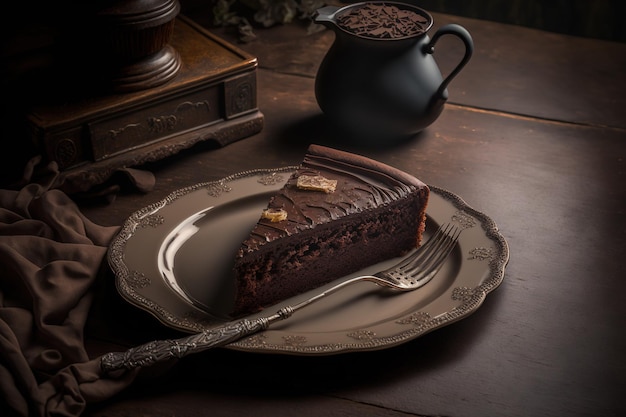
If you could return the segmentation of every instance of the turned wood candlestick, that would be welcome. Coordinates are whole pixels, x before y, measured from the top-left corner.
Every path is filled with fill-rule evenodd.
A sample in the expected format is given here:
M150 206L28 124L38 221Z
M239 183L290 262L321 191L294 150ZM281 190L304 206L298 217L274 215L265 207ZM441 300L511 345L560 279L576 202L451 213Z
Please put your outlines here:
M104 2L96 14L96 32L102 65L114 91L119 92L137 91L155 87L163 84L175 77L181 66L180 54L169 44L174 29L175 19L181 9L178 0L112 0Z

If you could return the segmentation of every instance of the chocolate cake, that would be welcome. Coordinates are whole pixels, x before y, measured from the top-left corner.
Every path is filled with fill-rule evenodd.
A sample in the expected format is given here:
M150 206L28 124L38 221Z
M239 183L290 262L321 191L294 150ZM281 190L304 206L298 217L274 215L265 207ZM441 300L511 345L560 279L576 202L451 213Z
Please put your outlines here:
M402 255L419 245L425 225L425 211L430 191L423 182L404 172L379 162L355 154L311 144L302 163L280 191L274 195L247 239L242 244L235 259L236 295L234 317L253 313L285 299L309 290L383 260Z

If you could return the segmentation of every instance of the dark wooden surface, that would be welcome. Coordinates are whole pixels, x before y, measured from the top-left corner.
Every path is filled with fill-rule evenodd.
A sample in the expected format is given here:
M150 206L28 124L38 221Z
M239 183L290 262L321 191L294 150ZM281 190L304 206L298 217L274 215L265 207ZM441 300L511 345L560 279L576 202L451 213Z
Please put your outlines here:
M366 148L343 142L326 124L312 93L316 69L334 37L330 31L309 35L297 24L260 31L258 41L238 46L259 57L259 106L266 117L263 132L218 150L201 145L150 167L157 179L156 188L148 194L126 193L108 205L82 204L86 216L103 225L120 225L130 214L177 189L249 169L297 164L309 143L317 142L359 152L393 165L463 197L473 207L488 214L497 223L510 246L511 256L503 283L471 317L405 344L382 351L318 357L255 354L219 349L183 359L169 369L154 369L117 397L89 410L95 416L244 416L337 416L342 415L483 417L488 416L614 416L625 415L626 353L626 270L623 257L626 252L626 45L560 35L529 29L435 13L435 28L450 21L464 25L474 37L476 53L466 68L450 85L450 101L440 118L413 141L392 147ZM115 292L112 275L96 301L87 339L93 355L157 338L176 335L147 314L123 302ZM459 45L439 43L435 56L444 73L455 64ZM227 30L214 30L219 36L232 40ZM206 15L198 15L197 21L206 25Z

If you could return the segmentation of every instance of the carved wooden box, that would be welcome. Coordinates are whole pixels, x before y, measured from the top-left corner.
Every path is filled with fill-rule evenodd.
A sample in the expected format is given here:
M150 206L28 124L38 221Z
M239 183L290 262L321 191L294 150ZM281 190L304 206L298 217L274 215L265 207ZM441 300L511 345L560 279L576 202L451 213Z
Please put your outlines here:
M178 16L171 45L181 56L182 66L175 79L164 85L138 92L103 95L79 100L36 107L29 115L32 138L48 160L57 162L64 175L85 189L104 180L116 169L126 166L135 166L170 156L201 141L213 141L221 147L259 132L263 125L263 116L257 107L256 86L257 59L213 35L183 16Z

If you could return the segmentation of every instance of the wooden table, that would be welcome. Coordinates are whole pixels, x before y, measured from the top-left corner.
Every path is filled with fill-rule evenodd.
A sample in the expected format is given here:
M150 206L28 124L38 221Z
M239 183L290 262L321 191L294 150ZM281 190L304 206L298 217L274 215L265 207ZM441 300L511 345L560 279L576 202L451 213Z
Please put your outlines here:
M309 142L323 143L362 153L410 172L429 183L454 192L495 221L508 242L511 255L503 284L468 318L397 347L379 351L317 357L246 353L221 348L181 360L169 370L159 369L110 401L90 408L94 416L246 416L323 416L342 415L483 417L488 416L625 416L626 368L626 278L626 84L626 45L573 37L435 13L435 28L451 21L465 26L475 38L475 56L450 87L450 100L440 118L414 141L379 150L344 144L327 127L313 95L314 73L335 36L330 31L309 35L297 24L259 31L259 40L239 46L259 58L258 86L259 106L266 118L263 132L218 150L201 145L148 168L157 176L156 188L148 194L126 193L109 205L85 204L82 208L89 218L102 225L121 225L130 214L180 188L249 169L276 167L299 163ZM147 314L121 300L113 289L113 277L96 302L87 340L93 355L176 334ZM455 64L461 47L452 40L437 47L436 59L444 73ZM215 31L233 42L226 31ZM196 19L206 24L206 15Z

